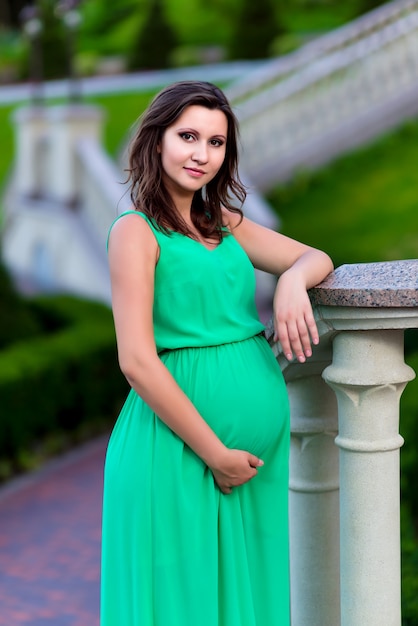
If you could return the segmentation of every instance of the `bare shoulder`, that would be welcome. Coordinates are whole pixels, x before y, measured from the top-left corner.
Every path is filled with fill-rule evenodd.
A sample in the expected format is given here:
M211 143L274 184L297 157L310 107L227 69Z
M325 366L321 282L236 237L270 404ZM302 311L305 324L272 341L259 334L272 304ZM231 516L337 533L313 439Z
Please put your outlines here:
M145 253L157 254L159 247L153 231L143 216L138 213L131 212L121 216L116 220L111 229L109 236L109 253L110 257L117 255L141 255Z

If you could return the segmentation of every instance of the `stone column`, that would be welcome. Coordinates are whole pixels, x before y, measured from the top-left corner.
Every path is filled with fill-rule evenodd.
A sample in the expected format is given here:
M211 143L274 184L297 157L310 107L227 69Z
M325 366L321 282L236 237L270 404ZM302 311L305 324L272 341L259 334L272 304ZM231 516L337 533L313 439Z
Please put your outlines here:
M291 595L292 626L334 626L340 623L339 546L339 507L338 450L334 443L337 432L337 411L335 395L327 386L318 373L310 374L308 364L306 377L290 380L288 384L291 412L290 490L289 495ZM299 366L301 375L303 366Z
M14 113L12 118L15 126L15 164L14 183L17 194L22 196L37 197L42 195L42 161L46 138L46 124L45 109L40 106L26 106L17 109Z
M286 380L290 403L291 429L289 496L291 614L291 626L336 626L340 624L339 502L339 460L338 449L334 442L338 431L338 414L335 394L323 380L322 371L332 362L332 339L335 333L328 325L323 323L317 316L318 329L321 337L320 344L313 347L313 355L306 363L300 364L295 360L290 363L283 357L279 343L273 344L272 348ZM273 335L273 325L271 321L265 334L271 339Z
M403 361L403 330L372 330L340 333L335 337L333 364L324 371L324 379L336 392L339 410L339 433L336 442L340 450L340 469L341 503L340 519L341 541L341 626L356 626L363 624L370 626L401 626L400 517L399 450L403 442L399 432L399 400L406 383L414 377L413 371Z
M57 201L70 205L75 205L79 199L80 191L80 176L77 155L77 143L79 139L91 138L99 142L101 134L103 115L100 108L87 105L61 105L47 108L48 132L49 136L48 169L49 173L47 183L46 195Z

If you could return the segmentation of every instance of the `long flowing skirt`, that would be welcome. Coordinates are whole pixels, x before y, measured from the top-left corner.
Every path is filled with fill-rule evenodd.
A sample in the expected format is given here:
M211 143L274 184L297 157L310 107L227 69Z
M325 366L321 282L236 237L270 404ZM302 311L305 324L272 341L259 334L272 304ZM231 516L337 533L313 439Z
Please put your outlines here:
M289 409L286 389L281 372L265 339L258 336L247 340L214 347L178 349L163 354L162 359L201 414L228 447L247 450L259 456L265 463L255 478L226 495L220 492L209 469L196 454L160 420L132 389L111 435L106 459L103 516L102 580L101 626L289 626L288 502Z

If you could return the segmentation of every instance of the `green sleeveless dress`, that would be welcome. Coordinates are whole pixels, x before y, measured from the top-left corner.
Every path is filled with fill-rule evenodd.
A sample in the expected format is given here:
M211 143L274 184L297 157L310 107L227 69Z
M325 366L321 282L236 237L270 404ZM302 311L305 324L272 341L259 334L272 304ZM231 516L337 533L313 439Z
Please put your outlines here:
M159 244L160 254L155 276L154 325L156 343L162 360L203 417L227 446L250 451L265 461L255 478L224 496L218 488L209 469L195 453L159 419L134 390L130 391L110 438L105 464L102 549L101 626L289 626L288 495L289 412L287 394L281 371L265 338L255 305L255 275L250 260L233 235L226 235L219 246L210 250L195 240L175 232L167 235L161 232L141 213L130 211L147 220Z

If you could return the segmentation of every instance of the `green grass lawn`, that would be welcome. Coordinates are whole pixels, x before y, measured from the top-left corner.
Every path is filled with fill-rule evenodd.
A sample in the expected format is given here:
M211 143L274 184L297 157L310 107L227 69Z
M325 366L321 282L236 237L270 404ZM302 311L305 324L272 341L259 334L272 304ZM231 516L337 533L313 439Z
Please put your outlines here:
M1 192L7 175L11 169L14 156L14 145L13 128L11 119L12 113L15 107L13 106L0 106L0 144L1 148L0 153L0 194Z
M327 250L336 264L418 258L418 179L417 175L418 151L418 120L380 140L372 146L342 158L318 173L300 173L290 185L279 187L269 194L269 199L282 219L282 229L284 233L310 244Z

